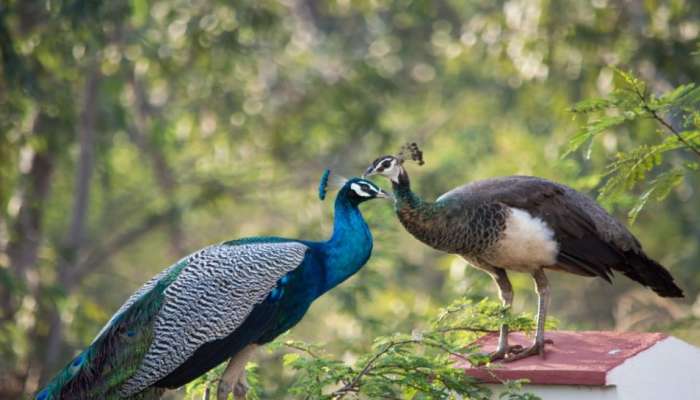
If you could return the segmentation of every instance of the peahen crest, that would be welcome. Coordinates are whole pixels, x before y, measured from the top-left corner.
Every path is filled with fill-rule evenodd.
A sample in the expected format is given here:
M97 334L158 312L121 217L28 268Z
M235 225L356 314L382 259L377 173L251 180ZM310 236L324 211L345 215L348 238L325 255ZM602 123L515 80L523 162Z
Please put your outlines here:
M423 153L420 149L415 142L410 142L401 147L397 157L400 161L409 160L416 162L420 166L424 164Z
M330 169L325 169L324 172L321 177L319 184L318 192L319 198L320 200L324 200L326 196L328 188L328 181L331 173Z

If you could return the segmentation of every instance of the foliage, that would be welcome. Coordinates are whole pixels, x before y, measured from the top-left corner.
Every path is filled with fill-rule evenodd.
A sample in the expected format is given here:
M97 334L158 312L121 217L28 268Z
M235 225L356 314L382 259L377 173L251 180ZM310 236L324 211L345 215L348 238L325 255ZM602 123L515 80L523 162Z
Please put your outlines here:
M467 375L458 365L466 362L485 363L488 359L473 342L486 332L497 333L500 324L507 321L514 330L530 331L533 327L532 319L524 315L512 315L498 303L486 300L475 303L467 299L460 299L441 311L426 331L415 330L410 334L395 334L375 339L370 352L357 355L354 361L348 362L334 358L321 346L308 344L301 341L279 339L268 347L273 351L285 348L295 350L283 356L285 367L295 370L298 376L295 382L289 389L289 394L306 399L333 399L356 398L387 399L491 399L491 391ZM191 399L200 398L201 393L215 386L212 379L217 373L210 373L187 386L187 392ZM512 400L522 400L537 399L533 395L520 392L522 382L505 382L506 386L501 398ZM257 393L252 393L247 398L257 398Z
M624 84L612 71L622 65L644 81L649 93L668 93L700 77L700 2L689 0L660 1L416 0L336 1L216 0L44 1L4 0L0 10L0 398L26 398L86 345L132 292L166 266L205 245L252 235L275 235L321 239L329 235L333 201L318 202L314 189L324 167L347 176L360 174L376 156L393 153L406 141L417 141L424 151L425 166L409 166L414 189L428 199L469 181L494 176L518 174L543 176L587 192L597 188L609 161L642 145L677 144L655 119L639 116L596 134L588 159L576 153L562 159L559 154L577 128L568 109L585 98L607 98L615 86ZM376 239L372 258L361 272L318 300L290 337L308 343L323 343L329 353L351 358L367 353L375 337L391 337L395 332L430 331L426 321L451 300L464 296L476 300L497 295L490 277L456 257L421 246L398 223L389 204L370 204L361 208ZM553 273L551 314L560 318L565 328L660 330L700 344L700 330L679 322L700 317L695 303L700 289L697 261L700 253L699 174L688 172L687 163L697 161L689 150L681 148L660 152L663 162L644 174L647 180L619 193L605 205L618 217L632 209L653 179L677 179L661 173L679 168L684 176L662 203L647 201L633 228L648 253L670 269L687 294L687 301L664 302L621 276L614 284ZM263 398L285 398L294 377L276 352L258 358ZM516 311L536 309L529 276L513 274ZM678 130L684 129L675 108L661 108L657 113ZM591 120L605 118L607 112L591 113ZM662 185L649 198L664 192Z
M661 95L654 95L646 83L627 72L615 68L615 89L608 97L585 100L576 104L571 110L576 113L592 116L578 134L572 138L564 156L571 154L587 142L585 157L590 158L593 140L605 131L627 124L633 126L636 121L651 120L658 125L656 138L651 138L650 143L642 143L628 150L618 152L613 160L606 165L605 176L606 180L600 191L599 200L606 201L642 186L644 190L628 214L632 223L650 199L660 201L667 197L672 190L682 184L686 174L696 173L700 167L700 105L700 88L692 83L680 86ZM684 153L697 157L691 160Z

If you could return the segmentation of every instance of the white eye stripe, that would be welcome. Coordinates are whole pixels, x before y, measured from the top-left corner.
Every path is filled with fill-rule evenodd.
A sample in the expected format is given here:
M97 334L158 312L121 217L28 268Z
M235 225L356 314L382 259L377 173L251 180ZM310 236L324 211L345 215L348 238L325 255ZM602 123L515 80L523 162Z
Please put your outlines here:
M356 194L362 197L372 197L372 194L365 192L360 185L356 183L352 183L350 187Z
M383 159L382 159L376 163L376 166L381 168L385 170L389 169L395 166L396 164L396 159L388 157Z

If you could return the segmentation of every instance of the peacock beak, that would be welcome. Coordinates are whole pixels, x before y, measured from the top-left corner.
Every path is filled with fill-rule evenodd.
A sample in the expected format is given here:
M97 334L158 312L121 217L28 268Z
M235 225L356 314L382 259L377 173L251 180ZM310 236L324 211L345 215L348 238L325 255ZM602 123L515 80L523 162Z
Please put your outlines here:
M393 195L385 191L380 189L380 190L376 195L377 198L390 199L394 199Z

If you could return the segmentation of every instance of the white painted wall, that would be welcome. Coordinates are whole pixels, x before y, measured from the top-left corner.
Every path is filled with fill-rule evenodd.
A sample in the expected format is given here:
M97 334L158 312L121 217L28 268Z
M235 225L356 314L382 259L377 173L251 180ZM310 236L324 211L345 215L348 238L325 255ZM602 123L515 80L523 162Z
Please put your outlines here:
M562 385L526 385L522 387L524 392L535 394L543 400L618 400L620 399L614 386L584 386ZM499 396L503 389L502 385L487 385L494 393L492 397L493 400L498 400ZM664 398L660 398L657 400L664 400Z
M700 349L673 337L668 337L646 350L629 359L608 373L607 378L607 384L616 385L620 400L700 400Z
M627 360L610 371L606 378L607 386L543 385L525 385L523 390L534 394L545 400L700 400L700 349L673 337L668 337ZM494 393L492 399L497 400L504 387L500 385L489 384L488 386Z

